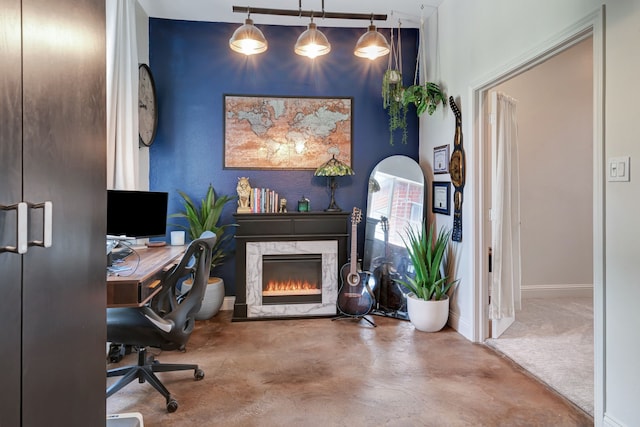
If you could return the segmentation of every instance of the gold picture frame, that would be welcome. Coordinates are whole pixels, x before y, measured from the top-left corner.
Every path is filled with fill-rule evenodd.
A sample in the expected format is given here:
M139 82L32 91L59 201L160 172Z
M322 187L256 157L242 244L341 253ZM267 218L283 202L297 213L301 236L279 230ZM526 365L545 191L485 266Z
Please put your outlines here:
M353 124L352 119L353 101L352 97L306 97L234 95L224 94L224 169L293 170L314 170L320 165L327 161L337 152L336 156L342 162L352 167L352 146Z

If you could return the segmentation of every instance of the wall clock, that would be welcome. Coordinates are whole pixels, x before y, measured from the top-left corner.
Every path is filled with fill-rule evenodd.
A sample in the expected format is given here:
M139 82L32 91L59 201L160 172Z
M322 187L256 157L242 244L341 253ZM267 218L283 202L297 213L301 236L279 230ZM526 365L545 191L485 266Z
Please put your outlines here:
M465 180L465 154L463 146L461 124L461 113L453 98L450 96L449 100L451 108L455 115L456 120L454 142L454 150L451 156L449 167L449 171L451 176L451 181L455 189L454 194L454 213L452 235L452 241L462 242L462 213L463 191Z
M155 85L151 71L148 65L140 63L139 68L138 106L139 120L139 143L144 146L151 146L155 138L157 129L158 115Z

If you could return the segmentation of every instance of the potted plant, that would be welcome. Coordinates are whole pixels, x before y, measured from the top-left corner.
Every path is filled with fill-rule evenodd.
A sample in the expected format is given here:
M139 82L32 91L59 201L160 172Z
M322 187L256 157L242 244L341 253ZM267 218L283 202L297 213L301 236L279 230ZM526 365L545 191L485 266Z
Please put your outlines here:
M407 128L406 115L408 110L407 106L403 102L403 93L404 89L402 85L402 75L398 70L392 69L388 69L383 76L382 94L383 102L383 107L387 110L389 119L390 143L392 146L394 142L394 131L401 128L403 132L402 142L406 145L407 139Z
M405 88L402 94L402 103L405 107L411 104L415 105L416 109L416 114L420 116L426 111L430 116L434 113L439 103L441 103L446 107L446 96L440 87L436 84L432 82L428 82L423 85L415 84Z
M388 66L383 76L382 89L383 107L387 110L389 119L390 143L392 146L394 142L394 132L398 129L402 129L402 140L403 144L407 143L406 115L408 110L406 106L402 103L403 84L402 63L401 34L399 26L397 32L397 43L394 34L394 28L391 28L391 40Z
M418 330L433 332L441 330L448 320L449 308L448 290L459 280L452 280L444 273L444 265L448 252L448 244L452 232L442 228L434 239L434 223L430 226L428 232L424 223L421 230L417 231L412 228L407 229L407 238L402 237L405 246L409 254L415 273L413 277L409 276L404 280L397 281L410 291L407 297L407 307L409 319Z
M233 236L230 228L237 224L220 224L220 219L223 209L226 204L235 200L235 196L216 196L213 186L210 183L205 198L201 200L199 208L187 194L179 190L178 191L183 200L184 211L169 215L169 217L186 219L188 225L178 224L171 224L185 230L190 241L196 239L205 231L210 231L216 234L217 238L212 255L211 271L224 262L231 252L228 245ZM224 299L224 283L221 277L210 277L201 308L195 316L197 320L209 319L218 312ZM187 280L182 284L181 291L186 292L190 289L191 283Z

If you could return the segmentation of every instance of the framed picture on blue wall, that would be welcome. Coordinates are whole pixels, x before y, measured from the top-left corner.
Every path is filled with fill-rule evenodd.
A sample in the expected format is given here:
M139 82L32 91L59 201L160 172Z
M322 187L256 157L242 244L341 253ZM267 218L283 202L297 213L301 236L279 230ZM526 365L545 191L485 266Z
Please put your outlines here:
M435 180L432 184L432 212L441 214L450 215L450 182L435 182Z
M224 169L313 170L332 158L337 151L336 159L352 167L352 137L353 131L352 116L353 100L349 97L300 97L231 95L224 94Z

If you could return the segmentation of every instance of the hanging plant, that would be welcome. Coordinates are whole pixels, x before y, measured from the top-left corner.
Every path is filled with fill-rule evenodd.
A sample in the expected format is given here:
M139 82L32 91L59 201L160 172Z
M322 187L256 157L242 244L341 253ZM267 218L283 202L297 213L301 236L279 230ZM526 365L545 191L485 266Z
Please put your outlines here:
M384 74L383 79L382 89L383 105L386 110L390 106L392 102L397 102L401 99L402 83L402 75L400 71L395 69L387 69Z
M393 146L394 136L394 132L398 129L403 129L403 143L406 143L406 116L408 109L402 102L403 96L402 77L399 71L394 69L388 69L385 73L383 79L383 107L387 110L389 119L390 143Z
M403 102L403 93L401 49L400 28L398 26L398 40L396 44L394 37L394 28L391 29L391 40L388 67L383 76L382 89L383 107L387 110L389 119L390 144L394 145L394 132L400 128L403 132L402 140L403 144L407 144L407 128L406 115L408 110L407 106Z
M439 103L446 107L446 95L438 84L428 81L426 77L426 68L424 48L425 45L423 24L421 24L419 31L420 37L419 41L418 54L416 62L416 68L413 85L405 88L402 94L402 102L403 106L407 107L412 104L415 106L418 118L426 111L430 116L435 112ZM422 84L418 84L418 72L424 73L426 83Z
M431 116L436 110L437 106L441 103L446 107L446 96L439 86L436 83L428 82L424 85L415 84L405 89L402 94L402 103L405 108L412 103L416 108L416 112L417 116L421 116L425 111Z

